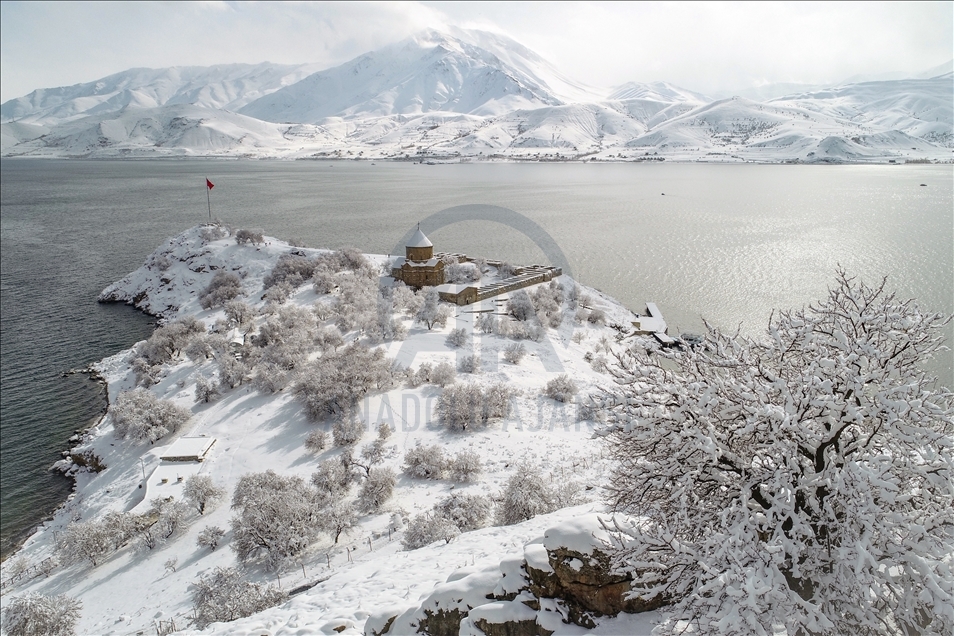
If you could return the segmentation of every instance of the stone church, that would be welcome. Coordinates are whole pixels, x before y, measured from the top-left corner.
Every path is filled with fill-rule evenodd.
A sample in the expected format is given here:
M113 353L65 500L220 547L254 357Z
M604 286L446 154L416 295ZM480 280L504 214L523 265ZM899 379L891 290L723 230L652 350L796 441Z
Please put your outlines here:
M441 285L445 282L444 271L444 263L434 256L433 244L419 227L406 246L406 258L397 258L393 265L391 274L394 279L403 281L406 285L417 288Z

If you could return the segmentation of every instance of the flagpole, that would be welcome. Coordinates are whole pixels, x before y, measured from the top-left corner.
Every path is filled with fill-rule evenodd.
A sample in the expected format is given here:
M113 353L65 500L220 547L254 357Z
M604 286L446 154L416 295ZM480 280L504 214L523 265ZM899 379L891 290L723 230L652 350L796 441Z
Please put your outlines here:
M209 216L209 220L211 223L212 219L211 212L210 195L210 191L211 189L212 188L208 187L210 182L209 181L207 177L207 189L206 187L207 193L207 200Z

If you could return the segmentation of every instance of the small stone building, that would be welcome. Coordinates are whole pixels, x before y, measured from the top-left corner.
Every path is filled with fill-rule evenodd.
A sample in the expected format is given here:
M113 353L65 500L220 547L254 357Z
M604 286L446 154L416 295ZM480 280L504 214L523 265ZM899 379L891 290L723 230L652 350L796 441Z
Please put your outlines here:
M393 264L391 274L394 279L403 281L406 285L417 288L440 285L444 284L444 263L434 256L433 244L419 228L406 245L406 257L397 259Z

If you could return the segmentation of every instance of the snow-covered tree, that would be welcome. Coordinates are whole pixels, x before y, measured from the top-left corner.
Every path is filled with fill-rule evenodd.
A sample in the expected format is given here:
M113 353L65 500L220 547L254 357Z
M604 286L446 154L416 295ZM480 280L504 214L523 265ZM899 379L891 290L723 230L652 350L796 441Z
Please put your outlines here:
M316 491L297 476L282 477L270 470L263 473L252 473L241 476L233 494L232 507L240 512L231 520L233 535L231 546L240 562L247 563L260 556L264 559L266 569L275 570L290 558L298 555L316 539L322 527L321 507Z
M506 484L496 511L496 525L510 525L531 519L537 515L551 512L556 509L553 490L545 480L539 468L523 461L516 466L515 471Z
M445 388L439 397L436 410L442 425L450 430L461 431L476 428L486 423L483 405L483 394L479 385L475 383L457 384Z
M367 477L364 481L358 495L357 505L363 512L372 513L378 512L386 501L392 496L396 480L395 472L389 468L377 468L369 471Z
M216 400L221 396L219 384L212 379L199 374L196 378L195 398L197 402L201 402L208 403Z
M200 306L204 309L209 309L222 306L231 301L242 294L241 279L235 273L218 270L207 287L200 293L199 298Z
M476 329L485 334L489 334L496 333L497 329L497 318L491 313L483 313L478 318L475 324Z
M452 521L441 515L428 512L416 516L411 519L402 538L402 543L406 550L414 550L428 545L440 539L447 543L460 534L461 530Z
M250 582L244 579L240 571L234 568L216 567L211 573L201 577L192 584L192 595L196 627L201 629L214 622L227 622L248 616L279 604L287 598L286 594L274 586Z
M311 475L311 483L317 488L319 501L326 503L336 502L346 497L352 484L352 475L349 468L342 461L335 459L329 459L319 463L317 471Z
M415 317L416 321L426 325L429 331L435 326L443 326L446 322L447 315L441 309L438 291L432 287L426 287L423 292L423 302Z
M225 495L225 491L221 488L216 486L211 477L207 475L194 474L186 479L183 489L183 498L198 511L201 516L205 511L213 509Z
M324 510L321 519L321 527L328 532L336 545L338 543L341 535L354 527L357 522L357 514L353 506L350 502L336 501Z
M430 370L428 377L428 381L439 386L445 387L456 382L456 371L453 365L446 361L442 361ZM425 367L422 364L422 369Z
M332 435L335 446L350 446L356 444L361 438L365 431L364 422L360 420L348 413L344 416L337 419L334 423L332 429Z
M154 442L170 433L174 433L190 421L192 413L168 400L161 400L148 390L142 389L120 392L115 403L109 410L112 419L116 437L120 439L130 438L135 441L147 441Z
M551 380L547 383L544 392L547 396L557 401L565 403L572 401L573 396L578 392L578 388L575 382L565 373Z
M630 571L646 596L661 594L673 601L673 616L660 630L679 634L686 624L701 632L819 634L950 634L954 629L954 578L951 567L954 550L954 412L951 395L921 365L941 350L944 319L884 291L885 283L872 287L839 273L826 298L804 309L774 314L763 337L752 339L710 328L705 346L677 354L629 352L618 355L617 392L610 396L609 420L614 426L608 440L616 464L609 485L612 509L645 519L618 527L617 565Z
M320 419L328 415L345 414L353 412L361 398L372 390L380 390L391 387L393 380L391 359L387 358L383 349L371 349L361 344L355 343L335 352L327 352L306 366L295 388L296 395L303 404L308 415L314 419Z
M186 527L189 505L184 502L177 502L170 497L166 499L158 497L151 502L150 510L145 514L145 518L149 520L147 525L138 536L137 547L141 550L151 550L164 544L175 535L179 533Z
M57 549L63 563L72 563L85 560L95 567L107 556L116 550L127 541L134 531L130 517L122 513L111 513L102 519L70 522L60 536Z
M434 513L448 519L463 532L475 530L485 526L489 519L492 507L491 501L486 497L479 495L471 495L459 493L454 493L440 501L434 507Z
M241 361L230 355L223 355L217 359L218 373L220 384L220 390L233 389L243 383L249 375L248 367Z
M514 292L511 296L508 305L509 311L513 317L520 321L525 321L530 320L536 316L536 310L529 294L523 288Z
M225 304L224 309L224 313L229 326L244 331L248 326L253 324L257 313L254 307L241 300L232 300Z
M313 276L317 264L315 260L298 254L291 253L281 255L272 269L263 279L263 285L265 289L284 283L293 291Z
M437 445L428 446L419 444L405 452L403 471L409 476L418 478L435 479L440 479L443 475L446 465L443 449Z
M143 358L149 365L157 365L169 362L181 352L195 336L207 333L205 324L192 316L187 316L164 325L155 330L148 340L138 346L136 350L139 357Z
M80 617L82 605L77 599L64 595L46 596L33 592L29 592L21 596L11 598L3 611L3 631L10 636L71 636L76 633L76 624Z
M223 529L217 526L208 526L200 531L195 542L201 547L207 547L214 551L221 541L225 533Z

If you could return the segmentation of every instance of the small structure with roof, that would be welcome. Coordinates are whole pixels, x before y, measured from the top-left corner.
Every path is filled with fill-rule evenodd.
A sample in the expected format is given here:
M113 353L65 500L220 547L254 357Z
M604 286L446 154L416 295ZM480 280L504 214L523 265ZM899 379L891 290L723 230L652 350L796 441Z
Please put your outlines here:
M443 261L435 256L432 242L427 237L419 227L406 246L406 258L397 258L392 267L392 277L403 282L409 286L417 288L441 285L445 282Z
M160 458L162 461L171 462L203 462L216 440L215 438L202 436L186 436L178 439L164 451Z

